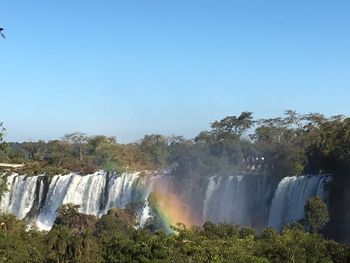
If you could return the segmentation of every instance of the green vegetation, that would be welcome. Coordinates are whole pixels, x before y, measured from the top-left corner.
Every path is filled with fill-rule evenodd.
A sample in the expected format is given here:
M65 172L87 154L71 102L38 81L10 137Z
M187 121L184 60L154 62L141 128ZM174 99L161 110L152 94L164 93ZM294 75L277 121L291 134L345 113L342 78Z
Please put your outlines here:
M324 227L329 221L329 215L328 210L326 205L322 200L321 198L317 197L312 197L307 203L305 206L305 223L309 228L311 232L317 232L324 228Z
M33 228L26 232L24 223L18 220L14 216L3 214L0 218L1 225L0 236L0 262L53 262L58 263L79 262L90 263L104 262L108 263L119 262L211 262L254 262L261 263L274 262L278 263L289 262L347 262L350 258L350 252L349 248L333 241L325 239L317 233L308 233L298 227L291 226L278 233L271 228L267 228L258 233L251 229L239 227L235 225L223 223L217 225L207 222L201 227L193 227L189 229L179 223L175 228L177 234L166 235L160 231L151 232L147 229L135 229L132 224L135 220L135 216L130 208L124 209L113 209L98 220L92 216L78 214L76 206L68 204L59 209L57 219L52 229L48 232L40 232Z
M229 116L212 123L209 130L201 132L193 139L187 140L180 136L145 135L139 142L127 144L119 144L115 137L107 137L102 135L88 136L82 133L74 133L65 135L61 140L15 143L8 144L3 142L3 127L0 131L0 152L5 160L15 163L26 163L26 168L18 171L29 173L65 173L69 171L84 173L90 173L100 169L118 171L154 169L165 168L174 168L178 175L206 177L215 174L227 174L227 170L242 173L266 173L280 177L304 172L311 173L325 172L334 173L339 162L349 162L350 150L350 119L340 115L327 118L320 114L310 114L300 115L293 111L286 111L284 116L270 119L254 120L252 112L244 112L238 116Z
M187 229L181 226L177 230L179 235L166 235L161 232L150 233L153 228L135 230L129 223L133 221L130 212L113 211L99 220L80 215L71 207L67 210L60 210L58 218L52 230L47 233L40 233L34 229L26 233L23 223L8 215L1 216L6 228L1 231L0 249L3 262L347 262L348 250L343 246L320 237L320 233L325 237L347 242L350 235L350 137L350 118L339 115L327 118L317 113L300 115L293 111L286 111L283 117L255 120L251 112L244 112L238 116L229 116L212 123L209 130L201 132L193 139L185 139L180 136L147 135L139 142L128 144L119 144L115 137L97 136L87 136L81 133L68 134L59 140L16 143L7 143L3 142L4 128L0 124L0 158L2 162L26 163L25 168L17 168L18 172L30 174L48 173L57 174L73 171L85 174L101 169L120 172L131 170L152 170L166 168L171 168L176 178L173 184L184 192L200 193L202 182L212 175L249 174L266 174L277 179L282 177L303 173L331 173L333 178L329 188L329 215L324 204L317 199L310 200L305 208L306 216L304 221L310 233L305 232L302 227L295 225L285 229L279 235L270 229L266 229L257 234L247 229L240 229L235 226L223 224L216 225L206 224L201 228ZM4 183L1 192L5 190Z
M9 160L9 156L10 149L7 143L5 142L4 141L5 129L2 122L0 122L0 162L4 162Z

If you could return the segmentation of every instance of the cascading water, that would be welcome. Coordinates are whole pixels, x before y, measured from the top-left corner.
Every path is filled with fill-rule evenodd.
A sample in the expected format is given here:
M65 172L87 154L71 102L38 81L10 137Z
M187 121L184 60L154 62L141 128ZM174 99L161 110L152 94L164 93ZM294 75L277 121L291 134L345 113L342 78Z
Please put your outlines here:
M214 176L209 178L205 199L204 200L202 222L208 220L215 223L222 222L228 222L258 228L266 226L271 226L279 230L286 224L302 219L304 215L304 207L308 199L314 196L318 196L324 199L326 198L324 187L330 180L330 176L320 176L318 175L285 177L277 184L267 176L255 175L253 176L238 176L220 177Z
M202 221L204 222L208 220L215 223L222 222L228 222L243 225L247 225L257 227L265 224L268 214L268 204L274 189L273 184L267 176L259 176L255 175L243 176L239 176L217 177L218 176L210 177L204 201Z
M13 174L8 177L7 181L10 186L10 191L6 192L2 198L0 205L2 211L8 210L15 214L19 218L24 218L31 209L34 203L37 181L38 177L27 177L23 175L15 176L17 175ZM16 189L15 191L11 191L12 189Z
M327 198L324 187L329 181L331 177L325 176L306 175L300 176L286 177L282 179L277 188L271 205L269 218L268 221L268 225L280 231L286 224L298 221L304 217L304 207L309 198L314 196L318 196L323 199Z
M5 193L0 203L1 210L10 212L14 214L20 219L24 219L29 223L35 222L40 229L49 230L53 224L56 216L56 211L62 204L71 203L80 205L79 212L99 216L106 213L110 209L114 207L124 207L131 202L142 201L146 200L153 188L154 184L167 180L166 176L158 175L146 176L142 176L138 173L109 174L101 171L96 173L82 176L74 173L63 175L55 175L49 181L47 176L42 175L36 176L29 176L13 174L8 177L7 180L9 191ZM45 183L43 179L46 179Z
M82 176L74 173L49 177L44 175L30 176L12 174L6 178L9 191L5 193L0 202L0 209L15 214L19 219L23 219L28 223L35 222L40 229L50 229L55 219L57 210L62 204L69 203L80 205L79 211L82 213L95 215L99 217L114 207L125 207L129 202L144 201L144 207L139 216L139 224L142 226L152 214L147 199L150 193L155 189L165 194L171 190L171 174L158 174L143 176L139 173L124 173L120 175L101 172ZM202 207L201 213L202 223L208 220L215 223L222 222L227 222L259 228L269 225L279 230L286 224L299 220L304 216L304 205L309 198L316 195L326 199L324 187L331 178L327 176L303 176L285 177L279 182L269 176L257 175L239 175L225 177L213 176L208 179L205 194L202 198L204 205L194 204ZM179 191L172 194L181 195Z

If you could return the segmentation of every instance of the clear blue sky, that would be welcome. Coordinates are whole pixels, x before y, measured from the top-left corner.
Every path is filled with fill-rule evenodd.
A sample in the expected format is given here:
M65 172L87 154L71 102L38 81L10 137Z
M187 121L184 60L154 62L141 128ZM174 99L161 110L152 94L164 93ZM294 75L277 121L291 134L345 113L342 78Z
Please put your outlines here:
M78 131L94 134L115 135L122 142L132 141L151 133L184 135L188 138L209 127L209 123L228 115L236 115L243 111L253 111L258 118L280 115L286 109L294 109L301 113L320 112L326 115L343 114L350 116L350 1L294 0L258 1L182 0L104 1L70 0L50 1L44 0L28 1L6 0L0 3L0 27L5 28L6 40L0 39L0 119L7 129L7 141L16 141L59 138L70 132Z

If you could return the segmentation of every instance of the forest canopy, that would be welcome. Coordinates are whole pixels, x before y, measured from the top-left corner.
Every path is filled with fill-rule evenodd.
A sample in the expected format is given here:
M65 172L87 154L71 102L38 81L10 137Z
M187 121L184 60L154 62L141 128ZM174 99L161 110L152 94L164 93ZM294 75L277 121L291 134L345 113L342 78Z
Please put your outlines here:
M108 137L103 135L89 136L80 132L67 134L60 139L45 141L14 143L7 143L3 141L4 130L2 125L0 131L0 162L26 163L24 173L41 173L45 172L50 174L65 173L72 171L82 173L91 173L100 169L109 171L152 170L166 168L174 169L178 174L187 174L198 173L205 176L215 173L234 171L247 174L254 173L283 174L283 176L305 173L333 173L337 167L336 162L346 163L350 158L350 118L340 115L327 118L320 113L299 114L288 109L282 117L254 120L252 112L243 112L237 116L229 116L211 123L209 129L201 132L193 139L186 139L181 136L165 136L156 134L146 135L139 142L123 144L119 143L115 137Z
M319 113L301 114L289 110L281 117L256 120L251 112L244 112L237 116L229 116L211 123L209 129L201 132L194 139L186 139L181 136L145 135L143 139L135 143L121 144L116 138L102 135L90 136L79 132L68 134L58 140L15 143L4 142L5 128L0 123L0 162L11 163L23 163L25 167L15 168L16 172L32 175L45 173L49 175L68 173L72 171L83 174L93 173L98 170L114 171L171 170L179 185L184 188L196 185L211 175L249 174L262 174L279 178L291 175L306 173L319 174L332 174L333 179L330 185L329 211L323 201L316 198L310 200L305 207L305 221L286 226L280 234L269 228L258 231L225 223L215 225L209 222L201 226L187 228L181 224L177 225L173 234L167 235L150 225L136 229L133 225L136 217L131 208L112 210L98 219L93 216L80 214L75 205L67 205L60 208L53 228L48 232L41 232L34 227L28 230L23 222L8 214L1 214L0 247L0 256L4 262L349 262L349 248L327 238L342 240L350 235L348 204L350 203L350 118L341 115L333 116L328 118ZM2 168L4 172L9 172L9 168Z
M254 262L258 263L269 262L333 262L346 263L350 258L350 251L348 247L331 240L327 240L317 233L307 233L298 225L286 226L280 234L270 228L264 229L258 233L252 229L239 227L231 224L221 223L216 225L209 222L200 227L187 228L181 224L174 226L175 233L167 235L160 231L151 232L149 228L135 229L132 224L134 215L129 209L113 209L99 219L91 216L78 213L74 205L68 204L60 208L53 228L48 232L41 232L32 227L30 230L26 230L25 224L11 215L4 214L0 215L2 226L0 233L0 259L4 262L53 262L58 263L79 262L90 263L106 262L110 263L117 262L212 262Z

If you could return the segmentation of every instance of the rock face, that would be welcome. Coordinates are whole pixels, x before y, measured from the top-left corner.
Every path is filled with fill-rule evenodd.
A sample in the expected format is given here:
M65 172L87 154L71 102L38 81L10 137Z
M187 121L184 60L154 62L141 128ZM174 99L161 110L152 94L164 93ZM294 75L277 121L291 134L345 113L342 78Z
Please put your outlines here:
M269 225L279 230L283 225L302 218L304 214L304 205L311 196L318 196L326 200L327 196L324 187L330 179L328 176L312 175L285 177L279 182L269 176L249 175L244 176L240 175L222 177L216 176L208 178L202 185L203 193L183 193L179 190L175 191L172 186L176 178L168 173L143 176L139 173L126 173L121 174L101 172L82 176L77 174L57 175L51 177L42 175L29 177L24 175L12 174L7 177L8 191L0 201L0 210L10 212L29 223L35 222L39 228L47 230L51 228L57 215L56 211L63 204L71 203L80 206L78 211L83 214L93 215L99 218L104 214L122 221L135 220L126 211L111 209L115 208L125 208L127 204L140 201L146 204L139 207L139 214L136 218L141 225L145 223L151 214L147 199L150 193L156 189L164 194L171 192L173 196L187 196L189 206L193 207L197 218L201 218L202 222L209 220L215 223L224 221L257 228Z

